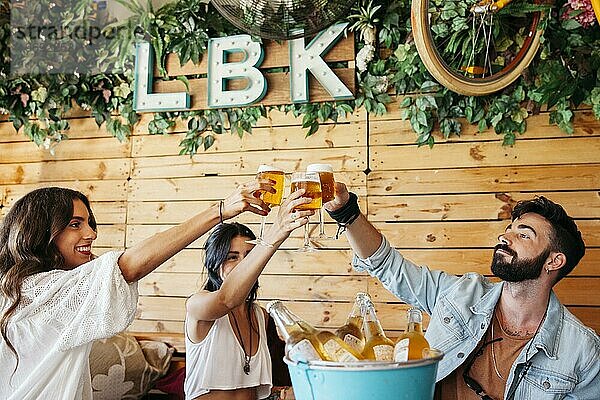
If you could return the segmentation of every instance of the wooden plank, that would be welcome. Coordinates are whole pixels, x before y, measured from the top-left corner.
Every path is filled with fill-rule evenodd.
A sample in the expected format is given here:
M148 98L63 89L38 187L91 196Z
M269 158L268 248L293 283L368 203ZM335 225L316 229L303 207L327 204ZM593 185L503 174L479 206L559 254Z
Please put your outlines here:
M125 224L126 220L126 202L122 201L115 201L113 202L92 202L91 205L92 211L94 214L97 223L108 224Z
M352 252L348 250L329 250L321 252L309 252L305 253L295 252L291 250L278 250L267 264L263 274L280 274L284 275L293 274L298 275L302 274L317 275L363 275L354 271L351 266ZM182 251L167 261L156 270L157 272L172 273L192 273L201 274L204 269L204 251L201 249L187 249Z
M600 186L600 164L594 163L585 165L528 166L522 167L514 166L484 167L453 169L437 169L394 171L374 171L369 174L367 183L369 195L385 195L451 193L492 192L564 190L597 190Z
M491 221L479 222L462 222L458 223L438 222L416 223L376 223L375 225L387 238L394 247L408 247L414 249L433 248L463 248L467 245L473 248L491 248L496 244L497 236L502 233L507 225L507 221ZM168 229L172 225L127 225L127 248L155 233ZM588 247L600 247L600 220L578 220L577 224L582 232L584 241ZM317 239L318 225L314 222L310 227L311 236L316 245L324 249L349 249L347 241L342 238L338 240L330 239ZM297 229L282 245L282 249L297 249L302 243L303 231ZM203 244L207 237L206 233L191 244L188 248L202 248ZM335 232L335 225L326 225L326 234L332 236ZM254 232L258 232L259 224L247 224Z
M286 72L266 73L265 78L269 89L259 104L266 105L275 105L292 104L289 91L289 73ZM206 78L189 79L189 92L192 93L191 100L190 110L208 109L207 100L208 95ZM334 99L321 85L316 79L309 74L309 96L310 102L314 102L333 101ZM173 79L172 81L159 81L154 84L154 93L162 93L185 92L186 88L184 83ZM355 94L355 72L353 68L337 68L332 70L350 91ZM229 90L239 90L244 88L248 85L246 81L233 81Z
M570 138L518 141L512 146L501 146L497 143L486 142L468 143L441 143L430 148L426 146L419 148L415 146L372 146L370 153L370 169L376 170L419 169L450 168L485 166L549 165L578 163L582 164L598 162L600 151L600 137L574 137Z
M418 137L412 129L408 120L395 119L391 118L391 115L386 115L386 119L369 118L369 140L371 145L385 145L414 144ZM434 130L433 135L437 144L442 143L478 142L487 141L502 142L503 136L495 133L492 128L479 133L477 125L472 125L462 118L462 131L460 136L452 136L446 139L439 130ZM527 119L527 130L523 135L519 135L517 141L546 138L565 138L565 133L557 125L549 123L549 113L544 113L531 116ZM600 122L595 117L591 110L575 111L573 124L574 132L568 136L581 137L600 136ZM392 110L391 114L396 116L395 108L388 106L388 111Z
M7 164L0 164L0 181L3 184L13 184L47 182L58 181L81 180L125 179L129 176L131 160L127 159L102 159L98 160L76 160L48 161L29 163Z
M274 108L269 110L266 118L261 118L257 121L256 128L266 127L267 128L277 128L287 126L291 126L302 127L303 115L295 117L292 113L286 113ZM150 113L145 113L140 115L140 119L134 128L134 135L146 135L148 132L148 124L154 119L154 114ZM351 114L347 114L345 118L340 117L337 123L346 123L359 122L366 123L367 118L367 114L364 108L355 111ZM188 120L177 119L174 127L167 132L188 132L187 126ZM321 124L325 130L330 123Z
M113 137L106 128L105 123L99 128L96 123L94 118L87 118L66 118L70 128L64 132L68 137L70 139L96 138L107 137ZM23 128L16 132L11 122L0 122L0 143L17 142L32 142L23 132Z
M448 247L461 248L466 246L473 247L493 247L497 242L497 237L506 229L507 221L470 221L468 222L434 222L412 223L378 223L374 224L386 237L394 247L429 248L437 248ZM587 247L600 247L600 220L578 220L576 221Z
M169 229L172 225L127 225L127 247L130 247L151 236L156 233ZM311 223L310 230L311 240L316 247L324 249L348 249L349 246L346 240L323 239L317 239L318 231L318 223ZM280 249L298 249L303 244L303 230L297 228L282 245ZM197 249L202 248L208 236L208 233L203 235L188 246L191 249ZM332 224L326 226L326 234L333 237L337 228ZM259 224L246 224L253 232L259 232Z
M571 306L600 306L600 277L566 277L557 283L553 289L563 304ZM386 289L382 286L381 282L374 278L367 278L368 282L369 292L372 298L379 302L394 302L400 301Z
M579 307L571 306L567 308L573 313L577 318L587 326L595 330L596 334L600 334L600 307Z
M130 143L126 142L122 143L112 137L102 138L71 140L64 141L55 147L55 154L53 155L46 149L38 147L32 142L6 143L0 143L0 163L15 163L28 162L74 160L108 158L122 158L127 157L130 153Z
M575 192L499 193L455 195L382 196L368 196L369 221L422 221L426 220L445 221L495 219L510 219L510 213L518 200L530 200L536 195L542 195L553 201L562 205L573 218L593 218L600 215L600 191L579 191Z
M288 41L263 40L261 45L263 49L264 58L260 65L260 69L283 67L289 66L289 46ZM206 74L208 66L208 54L201 58L200 63L196 65L190 61L182 66L176 53L169 53L166 58L166 68L168 76ZM355 56L354 41L354 33L349 31L322 57L327 62L331 62L354 61ZM241 60L241 53L233 53L230 62L236 62ZM157 69L155 69L155 76L159 76Z
M125 241L125 225L119 224L115 224L111 225L98 225L98 229L97 238L93 244L94 252L96 247L103 248L101 247L108 248L123 249Z
M135 315L137 319L148 320L173 321L184 321L185 315L185 298L179 297L167 297L139 296L138 304Z
M127 180L103 180L101 181L61 181L12 185L5 185L0 187L5 193L3 205L9 207L18 199L33 190L38 188L56 186L68 188L80 191L87 196L89 200L93 202L100 201L123 201L127 199Z
M183 335L184 331L183 329L184 327L183 321L174 321L152 320L135 319L130 325L127 329L128 332L153 332L160 333L158 332L169 333L179 333ZM186 351L184 349L180 351Z
M167 224L180 223L191 217L193 213L202 211L215 204L217 200L209 200L207 201L174 201L152 202L136 202L130 201L128 204L128 223L133 224ZM235 219L242 223L259 223L261 216L251 213L244 213ZM278 211L275 206L267 219L267 223L271 223ZM325 214L325 223L333 223L333 221L326 212ZM363 209L366 209L366 201L363 197L359 203ZM289 195L289 189L285 188L285 194ZM232 187L230 193L235 189Z
M126 202L92 202L91 207L98 224L124 224L126 217ZM2 206L0 212L0 218L4 218L11 208L7 206Z
M310 163L327 163L332 165L334 171L364 171L366 167L366 149L362 147L351 147L349 148L323 148L318 151L308 150L253 151L244 153L198 154L192 157L186 156L157 157L139 158L133 159L132 174L133 179L193 177L208 175L254 175L260 164L270 164L287 171L303 170Z
M227 152L240 152L252 150L283 150L316 148L315 149L338 147L365 146L366 142L366 122L352 123L323 125L316 134L306 137L306 129L294 126L270 128L254 128L251 135L245 133L241 138L236 134L229 134L215 135L215 143L207 150L203 154ZM167 135L152 135L136 136L132 138L132 157L166 156L178 154L180 150L179 144L184 138L186 134L171 134Z
M259 297L271 299L276 298L289 301L297 300L316 301L354 301L355 292L365 292L367 288L367 282L372 278L362 275L344 276L262 275L259 279ZM155 296L186 297L203 287L204 281L199 274L184 274L153 272L139 281L139 294L145 296ZM283 292L282 288L287 288Z

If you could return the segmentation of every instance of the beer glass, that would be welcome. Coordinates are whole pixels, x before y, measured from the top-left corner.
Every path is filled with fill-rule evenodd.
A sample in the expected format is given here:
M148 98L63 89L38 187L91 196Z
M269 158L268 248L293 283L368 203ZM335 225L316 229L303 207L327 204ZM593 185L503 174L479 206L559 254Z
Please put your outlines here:
M334 178L332 165L326 164L310 164L307 168L307 172L318 173L321 182L322 198L322 204L326 203L333 200L335 195L334 188ZM324 211L321 206L319 213L319 238L324 239L332 238L326 235L324 229Z
M258 179L268 179L273 181L276 183L272 187L277 191L274 193L266 192L262 192L260 196L263 201L271 207L280 205L282 201L284 185L284 173L282 170L269 165L261 164L258 169L256 177ZM266 216L262 216L259 236L254 240L248 240L247 243L256 244L261 244L269 246L269 244L263 241L263 236L266 220Z
M317 210L321 208L322 202L321 184L318 173L300 172L293 172L291 180L291 192L301 189L306 190L302 197L308 197L312 199L311 203L302 204L295 209L298 210ZM318 250L311 245L309 238L309 223L305 224L304 241L303 246L296 250L302 252L313 251Z

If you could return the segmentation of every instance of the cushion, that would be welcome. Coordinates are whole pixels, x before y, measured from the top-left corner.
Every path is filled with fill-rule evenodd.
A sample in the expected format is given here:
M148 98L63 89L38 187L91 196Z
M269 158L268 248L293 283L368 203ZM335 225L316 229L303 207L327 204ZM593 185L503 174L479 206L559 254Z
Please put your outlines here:
M110 338L94 341L90 355L90 369L92 381L93 399L98 400L139 399L149 391L156 380L163 376L168 370L174 349L165 343L152 341L137 341L132 335L121 333Z

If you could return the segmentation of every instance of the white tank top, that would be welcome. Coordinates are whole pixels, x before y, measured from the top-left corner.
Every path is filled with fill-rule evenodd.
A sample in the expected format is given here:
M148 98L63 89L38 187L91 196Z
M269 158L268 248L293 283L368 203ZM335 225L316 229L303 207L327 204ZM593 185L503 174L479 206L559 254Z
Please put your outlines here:
M270 394L272 386L272 367L267 343L264 313L260 307L255 305L254 309L258 323L260 340L257 353L251 357L249 376L243 372L244 358L244 351L235 335L227 314L216 320L205 338L200 342L194 343L190 340L185 326L186 358L186 374L184 386L186 400L190 400L207 393L211 390L229 390L252 387L257 387L257 399L267 398Z

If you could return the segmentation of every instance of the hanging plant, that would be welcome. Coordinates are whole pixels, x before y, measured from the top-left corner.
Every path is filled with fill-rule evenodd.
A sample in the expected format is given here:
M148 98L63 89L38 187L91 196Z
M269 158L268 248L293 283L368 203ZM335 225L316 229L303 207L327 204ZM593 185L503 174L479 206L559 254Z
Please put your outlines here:
M188 129L180 145L182 154L192 154L210 148L218 135L229 132L238 136L251 132L259 119L275 108L301 117L306 136L315 135L321 125L364 107L367 112L383 115L395 95L405 96L400 103L402 117L408 120L416 134L416 144L434 146L434 132L439 131L445 138L460 134L463 123L476 124L481 131L490 128L503 137L503 144L510 144L527 129L527 118L546 104L550 110L550 121L568 133L572 132L573 110L583 104L591 106L596 118L600 119L600 30L591 18L588 0L558 0L547 19L540 24L545 31L540 54L518 80L497 94L474 98L457 94L436 83L419 58L411 33L409 1L359 0L348 17L350 28L356 32L357 48L356 62L358 90L354 101L296 104L274 107L254 106L239 108L155 114L148 131L153 134L167 133L179 118L186 121ZM110 44L96 53L99 65L109 65L121 73L105 73L88 76L80 73L67 74L10 76L9 40L11 31L8 1L3 0L0 9L0 111L8 115L15 129L20 130L38 145L51 150L68 136L69 125L66 116L74 104L90 112L99 126L105 126L109 132L120 140L126 140L139 118L133 109L132 76L134 43L140 40L150 41L154 49L160 72L165 75L166 54L176 53L181 63L199 62L205 54L209 38L241 33L202 0L179 0L155 10L150 1L143 3L139 0L116 0L133 14L128 19L108 25L116 34ZM444 1L444 13L432 28L436 35L450 35L455 53L467 52L470 45L464 30L465 0ZM64 24L85 20L94 15L89 0L79 0L68 9L61 10ZM545 7L516 1L503 12L526 13Z

